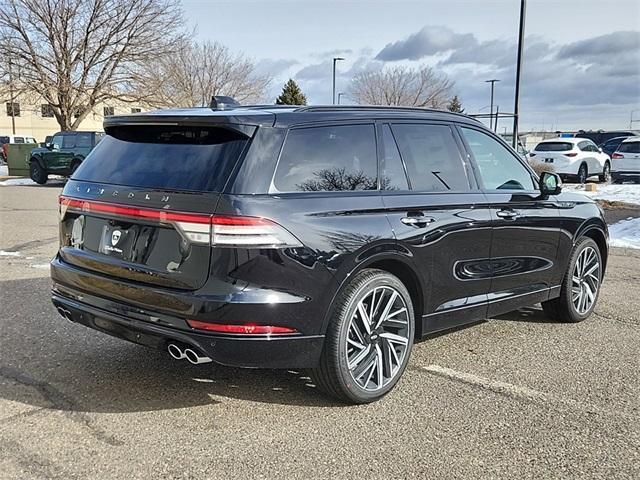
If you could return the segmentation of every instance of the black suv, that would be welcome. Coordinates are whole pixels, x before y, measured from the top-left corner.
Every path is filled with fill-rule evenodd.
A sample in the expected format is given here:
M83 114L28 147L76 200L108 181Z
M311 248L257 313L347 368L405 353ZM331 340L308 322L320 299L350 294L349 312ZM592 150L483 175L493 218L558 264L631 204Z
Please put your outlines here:
M600 209L591 199L577 193L562 193L558 176L546 172L541 178L499 137L468 116L424 109L363 107L269 107L171 110L105 119L106 136L76 171L60 196L60 250L52 262L53 303L65 318L133 342L168 351L173 358L198 363L212 362L239 367L310 368L317 387L345 401L359 403L375 400L393 388L408 363L414 339L540 302L551 319L574 322L588 318L596 303L608 256L608 231Z

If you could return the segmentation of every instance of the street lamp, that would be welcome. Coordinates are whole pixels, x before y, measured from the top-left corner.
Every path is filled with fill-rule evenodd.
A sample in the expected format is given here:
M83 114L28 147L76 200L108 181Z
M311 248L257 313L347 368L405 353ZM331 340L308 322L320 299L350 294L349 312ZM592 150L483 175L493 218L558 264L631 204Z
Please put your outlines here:
M333 78L332 85L332 104L336 104L336 65L337 61L344 61L345 59L346 58L338 57L334 57L333 60L333 73L332 80Z
M640 122L640 119L634 119L633 116L634 112L636 112L640 111L640 110L636 109L637 110L631 110L630 114L629 129L632 129L633 127L633 123L636 122Z
M339 92L337 95L337 104L340 105L341 103L341 98L344 94L345 95L347 94L343 92Z
M494 129L493 126L493 114L494 108L493 110L494 100L494 86L495 82L499 82L501 80L497 79L492 79L490 80L486 80L485 83L491 83L490 105L490 129ZM496 124L497 122L497 117L496 119Z
M520 90L521 74L523 58L525 27L526 5L526 0L521 0L520 8L519 29L519 34L517 56L515 92L515 96L513 120L513 149L517 148L519 113L519 104Z

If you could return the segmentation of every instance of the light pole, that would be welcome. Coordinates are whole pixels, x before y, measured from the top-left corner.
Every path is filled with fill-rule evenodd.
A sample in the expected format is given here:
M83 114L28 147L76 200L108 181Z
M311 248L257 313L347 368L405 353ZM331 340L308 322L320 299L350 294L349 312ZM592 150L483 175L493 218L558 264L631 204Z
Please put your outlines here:
M15 101L13 85L12 61L10 57L8 62L9 70L9 82L10 98L11 112L12 132L14 136L16 134L15 121Z
M513 149L517 147L519 113L519 105L520 85L523 56L525 24L526 8L526 0L521 0L519 26L519 35L517 57L515 89L514 115L513 126Z
M345 60L345 58L339 57L334 57L333 60L333 65L332 86L332 104L334 104L335 106L336 100L336 65L337 61L341 61Z
M347 95L343 92L339 92L337 95L337 104L340 105L341 103L341 98L343 95Z
M494 94L494 86L495 82L499 82L501 80L497 79L492 79L490 80L486 80L485 83L491 83L490 104L490 129L493 129L493 116Z
M630 114L629 129L632 129L633 127L633 123L636 122L640 122L640 119L634 119L633 116L634 112L640 111L640 110L635 109L637 110L631 110Z

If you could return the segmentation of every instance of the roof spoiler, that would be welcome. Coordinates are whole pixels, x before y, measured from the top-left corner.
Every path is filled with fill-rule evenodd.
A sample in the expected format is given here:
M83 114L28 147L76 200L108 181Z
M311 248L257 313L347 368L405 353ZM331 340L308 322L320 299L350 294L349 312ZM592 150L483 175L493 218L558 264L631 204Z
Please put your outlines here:
M235 99L229 96L212 96L210 104L210 108L217 110L224 110L230 107L236 107L240 105Z

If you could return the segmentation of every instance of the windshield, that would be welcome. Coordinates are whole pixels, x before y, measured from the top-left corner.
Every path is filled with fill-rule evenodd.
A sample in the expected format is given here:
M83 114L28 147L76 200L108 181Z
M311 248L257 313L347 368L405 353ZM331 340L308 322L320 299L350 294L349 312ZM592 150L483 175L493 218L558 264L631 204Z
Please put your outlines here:
M221 192L248 140L246 136L228 129L217 127L141 126L139 127L117 127L112 129L87 157L72 177L76 180L158 189Z

